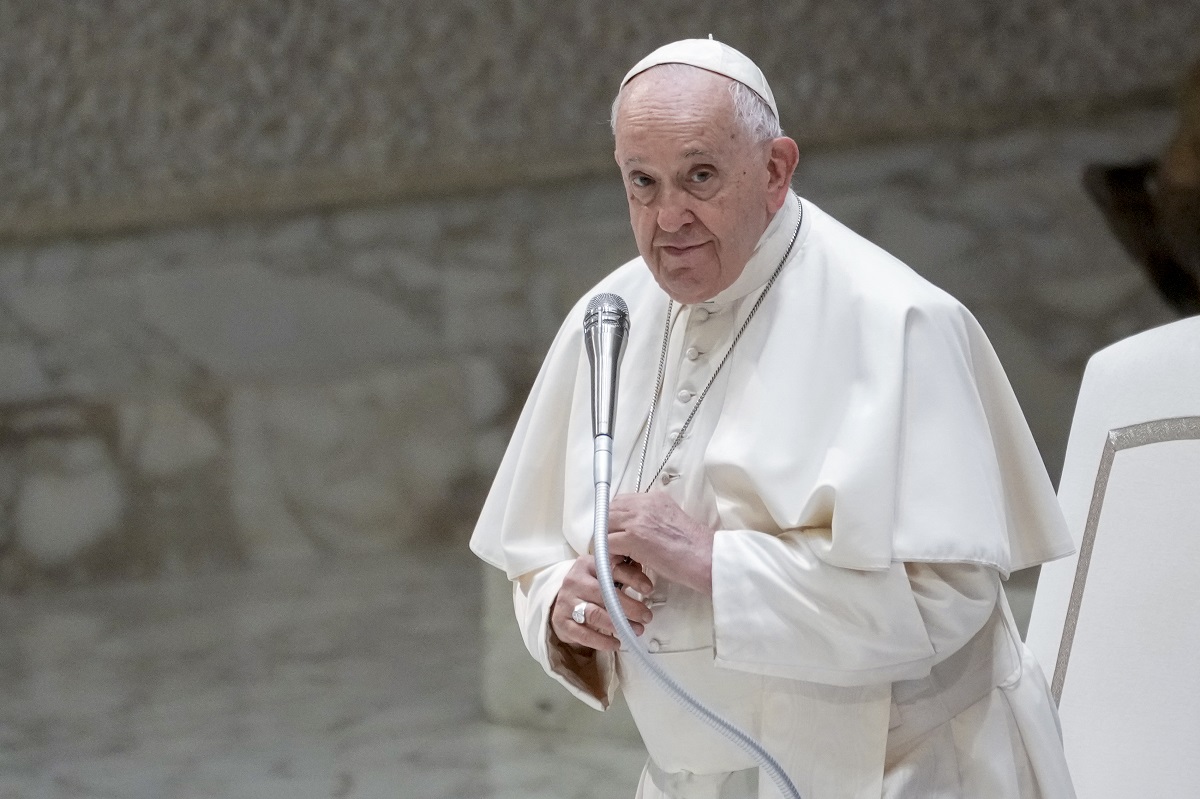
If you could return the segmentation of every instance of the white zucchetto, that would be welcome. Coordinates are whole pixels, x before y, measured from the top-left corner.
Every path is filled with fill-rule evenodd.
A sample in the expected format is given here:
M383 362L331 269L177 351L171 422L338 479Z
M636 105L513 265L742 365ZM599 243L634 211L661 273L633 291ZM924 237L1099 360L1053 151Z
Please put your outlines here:
M655 66L672 63L685 64L723 75L750 88L766 102L777 120L779 116L773 94L764 75L753 61L737 50L725 44L709 38L680 40L663 46L655 50L641 60L626 74L621 83L621 89L635 76Z

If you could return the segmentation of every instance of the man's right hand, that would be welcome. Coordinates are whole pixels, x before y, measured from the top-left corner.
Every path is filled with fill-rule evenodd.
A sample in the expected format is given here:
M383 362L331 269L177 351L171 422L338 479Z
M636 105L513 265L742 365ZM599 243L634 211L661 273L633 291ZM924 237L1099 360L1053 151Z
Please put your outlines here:
M604 651L617 651L621 645L604 603L595 569L594 558L589 554L578 557L569 570L551 608L550 621L552 629L559 640L577 651L581 648ZM619 556L613 558L613 578L615 582L632 589L643 596L649 596L654 585L637 562L628 562ZM634 631L640 636L652 616L650 609L642 602L627 595L624 590L618 588L618 597ZM588 602L583 625L572 619L573 608L581 601Z

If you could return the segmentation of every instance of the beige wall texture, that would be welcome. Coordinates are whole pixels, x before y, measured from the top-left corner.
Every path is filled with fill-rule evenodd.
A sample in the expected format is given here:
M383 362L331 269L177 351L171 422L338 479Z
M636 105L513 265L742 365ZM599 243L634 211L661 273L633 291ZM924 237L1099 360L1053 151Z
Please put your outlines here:
M613 3L600 0L342 0L111 0L66 4L11 0L0 5L0 236L47 236L185 221L202 216L226 217L499 187L603 173L609 164L608 105L621 74L648 50L671 39L711 34L754 55L772 82L786 126L806 144L840 148L866 141L988 131L1041 121L1069 121L1135 100L1162 98L1197 50L1200 6L1190 0L959 2L955 0L726 1L662 0L652 3Z
M15 0L0 7L0 589L106 577L174 575L284 559L395 551L439 541L463 543L540 358L567 309L602 275L634 254L620 185L609 166L608 102L624 69L653 46L681 36L715 33L759 60L805 153L796 188L960 297L982 320L1013 378L1052 471L1058 468L1081 365L1095 348L1172 317L1105 230L1078 185L1084 163L1154 154L1171 132L1170 88L1199 49L1200 6L1192 2L1078 4L917 2L759 3L444 2L157 2L133 0L65 5Z

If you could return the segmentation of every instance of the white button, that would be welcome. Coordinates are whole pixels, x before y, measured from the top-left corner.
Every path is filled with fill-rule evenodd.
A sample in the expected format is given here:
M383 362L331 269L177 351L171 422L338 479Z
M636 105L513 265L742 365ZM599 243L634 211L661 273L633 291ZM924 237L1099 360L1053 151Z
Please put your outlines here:
M652 653L656 653L660 651L662 645L658 638L650 638L647 643L647 647L648 651Z
M697 359L700 355L700 351L695 347L689 347L686 351L685 355L687 359L693 361Z
M694 315L697 322L701 323L707 320L712 312L708 309L703 307L699 307L694 310Z
M673 430L669 431L670 440L673 442L680 438L680 431L678 428Z
M661 483L664 485L668 484L679 477L680 475L673 473L663 473L660 478Z
M677 396L678 400L682 403L686 403L690 401L694 395L692 391L685 389L683 389L678 392Z

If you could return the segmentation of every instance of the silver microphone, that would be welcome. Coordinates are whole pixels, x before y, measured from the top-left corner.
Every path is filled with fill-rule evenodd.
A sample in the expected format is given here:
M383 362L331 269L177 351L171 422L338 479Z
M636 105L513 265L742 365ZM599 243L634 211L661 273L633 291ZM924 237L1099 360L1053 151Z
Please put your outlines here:
M584 315L584 340L591 367L592 406L592 430L595 448L594 465L595 482L611 483L611 457L616 408L619 368L626 336L629 329L628 308L624 300L616 294L604 293L591 298Z

